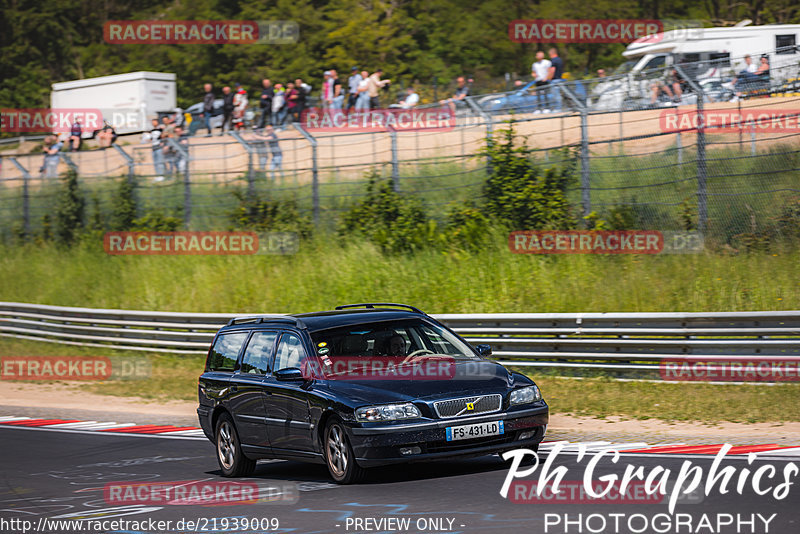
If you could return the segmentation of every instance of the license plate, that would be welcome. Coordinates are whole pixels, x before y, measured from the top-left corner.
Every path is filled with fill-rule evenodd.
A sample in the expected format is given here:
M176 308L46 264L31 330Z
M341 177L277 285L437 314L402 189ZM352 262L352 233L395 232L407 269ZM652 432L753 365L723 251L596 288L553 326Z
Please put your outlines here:
M450 441L479 438L483 437L500 435L504 434L504 421L489 422L450 427L446 427L446 440Z

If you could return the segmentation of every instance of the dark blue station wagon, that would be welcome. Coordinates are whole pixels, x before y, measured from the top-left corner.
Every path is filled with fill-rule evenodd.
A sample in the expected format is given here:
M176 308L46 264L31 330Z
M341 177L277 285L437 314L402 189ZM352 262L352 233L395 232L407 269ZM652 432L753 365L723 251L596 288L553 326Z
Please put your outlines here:
M332 311L292 315L251 316L233 319L215 335L199 384L198 416L205 435L214 443L221 472L229 477L250 475L258 459L273 458L325 464L334 481L345 484L358 481L368 468L387 464L499 453L521 447L537 449L544 436L549 416L548 407L533 380L490 360L491 348L487 345L472 346L446 326L412 306L378 303L341 306Z

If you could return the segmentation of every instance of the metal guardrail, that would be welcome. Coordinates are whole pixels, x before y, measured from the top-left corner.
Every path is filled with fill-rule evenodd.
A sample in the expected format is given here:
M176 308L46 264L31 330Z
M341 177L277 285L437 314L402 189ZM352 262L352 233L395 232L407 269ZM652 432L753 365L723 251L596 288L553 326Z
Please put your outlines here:
M800 362L800 311L767 312L675 313L634 313L442 314L434 316L474 344L485 343L492 345L494 357L502 363L515 366L633 371L658 371L658 362L683 358L727 359L739 357L768 357L772 360ZM7 302L0 302L0 335L56 343L113 349L183 354L205 354L216 330L237 314L157 312L66 307Z

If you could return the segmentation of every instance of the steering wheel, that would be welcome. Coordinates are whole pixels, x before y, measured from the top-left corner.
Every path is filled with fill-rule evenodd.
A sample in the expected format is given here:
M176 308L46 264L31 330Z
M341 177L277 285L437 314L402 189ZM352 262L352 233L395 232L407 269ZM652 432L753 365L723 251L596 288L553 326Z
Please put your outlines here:
M430 350L426 349L420 349L411 353L404 359L402 363L404 364L409 362L413 360L415 356L425 354L434 354L434 352Z

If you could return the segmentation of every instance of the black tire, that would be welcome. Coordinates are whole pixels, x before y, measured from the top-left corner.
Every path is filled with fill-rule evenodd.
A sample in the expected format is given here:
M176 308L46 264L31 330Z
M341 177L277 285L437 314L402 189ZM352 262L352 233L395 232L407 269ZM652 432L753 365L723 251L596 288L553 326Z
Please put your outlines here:
M342 422L336 418L331 418L327 422L323 436L323 452L326 465L331 476L337 484L351 484L362 480L366 472L364 468L360 467L356 462L354 454Z
M246 457L243 452L241 447L239 437L232 419L226 412L219 416L215 431L215 441L218 463L224 477L237 477L248 476L254 472L256 465L256 460L252 460Z

